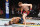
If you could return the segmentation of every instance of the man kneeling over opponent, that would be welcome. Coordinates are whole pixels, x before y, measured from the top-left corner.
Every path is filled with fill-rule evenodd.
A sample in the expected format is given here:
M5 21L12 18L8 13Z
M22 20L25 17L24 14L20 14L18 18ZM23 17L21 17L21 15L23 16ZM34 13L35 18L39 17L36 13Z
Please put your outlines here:
M9 21L9 23L5 25L7 25L18 24L18 23L21 24L25 24L25 21L24 23L23 18L18 17L14 17L10 20L12 21ZM34 24L36 23L26 22L26 24Z

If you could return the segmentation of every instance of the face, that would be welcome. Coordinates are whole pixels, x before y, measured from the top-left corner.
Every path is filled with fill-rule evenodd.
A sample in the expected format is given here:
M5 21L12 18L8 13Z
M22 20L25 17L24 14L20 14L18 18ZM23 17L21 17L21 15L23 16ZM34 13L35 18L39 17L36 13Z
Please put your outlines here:
M20 8L22 5L22 3L17 4L19 5Z
M22 7L20 3L19 7Z

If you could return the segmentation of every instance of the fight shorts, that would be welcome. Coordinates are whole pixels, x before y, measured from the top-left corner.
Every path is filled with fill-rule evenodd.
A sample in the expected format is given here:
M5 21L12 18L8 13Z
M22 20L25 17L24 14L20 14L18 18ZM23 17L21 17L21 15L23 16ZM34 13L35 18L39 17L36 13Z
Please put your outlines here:
M23 24L23 18L22 17L20 21L20 18L18 23Z

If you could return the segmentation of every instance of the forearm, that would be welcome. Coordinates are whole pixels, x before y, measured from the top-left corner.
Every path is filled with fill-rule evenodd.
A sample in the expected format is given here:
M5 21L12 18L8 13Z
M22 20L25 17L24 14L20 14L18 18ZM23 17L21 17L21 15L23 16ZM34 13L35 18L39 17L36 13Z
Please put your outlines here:
M30 10L32 10L32 3L30 6Z
M32 4L28 4L25 6L30 6L30 10L32 10Z
M21 8L21 13L22 15L23 8Z

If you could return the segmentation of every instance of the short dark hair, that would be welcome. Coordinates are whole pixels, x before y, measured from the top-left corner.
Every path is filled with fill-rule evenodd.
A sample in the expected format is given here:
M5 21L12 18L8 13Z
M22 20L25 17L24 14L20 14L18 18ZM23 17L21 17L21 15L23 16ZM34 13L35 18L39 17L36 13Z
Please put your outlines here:
M9 25L11 25L11 21L9 21Z
M22 2L19 2L18 5L22 4Z

